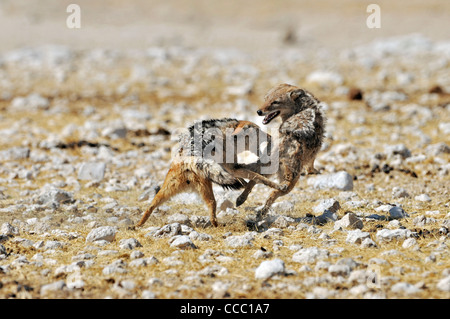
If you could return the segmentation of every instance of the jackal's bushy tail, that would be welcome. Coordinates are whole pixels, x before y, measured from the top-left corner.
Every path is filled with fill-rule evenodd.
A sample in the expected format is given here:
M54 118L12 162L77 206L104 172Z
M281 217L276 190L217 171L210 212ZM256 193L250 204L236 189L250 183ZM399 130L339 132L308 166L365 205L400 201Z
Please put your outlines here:
M219 185L226 189L230 189L235 190L240 189L246 185L245 180L235 177L228 172L224 167L213 160L209 159L200 158L196 157L198 158L193 158L195 167L198 173L209 179L214 183Z
M225 119L202 120L195 123L179 136L179 146L178 156L192 171L197 173L226 189L240 189L246 185L245 180L235 177L226 170L225 165L219 162L212 154L222 151L225 152L223 148L223 144L216 145L216 138L223 141L224 137L224 129L233 127L240 123L236 120L227 118ZM207 146L210 149L206 150Z

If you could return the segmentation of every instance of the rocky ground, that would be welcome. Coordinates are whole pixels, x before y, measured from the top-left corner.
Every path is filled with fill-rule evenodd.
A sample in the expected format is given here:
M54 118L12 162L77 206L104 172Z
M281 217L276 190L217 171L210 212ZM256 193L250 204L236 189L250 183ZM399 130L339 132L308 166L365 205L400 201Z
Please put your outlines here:
M256 54L237 49L194 48L186 46L152 46L145 49L74 49L66 46L44 45L5 51L0 59L0 298L450 298L450 204L449 197L450 165L450 42L433 40L417 34L382 39L339 50L315 50L289 45ZM210 225L206 208L196 195L184 194L161 206L139 230L132 229L162 183L169 166L178 130L198 119L232 117L262 123L256 112L264 95L272 86L285 82L305 87L321 100L328 118L326 141L315 163L321 174L302 177L293 191L277 201L257 232L247 228L247 222L266 198L269 188L258 185L244 205L236 209L234 203L239 192L216 188L219 228Z

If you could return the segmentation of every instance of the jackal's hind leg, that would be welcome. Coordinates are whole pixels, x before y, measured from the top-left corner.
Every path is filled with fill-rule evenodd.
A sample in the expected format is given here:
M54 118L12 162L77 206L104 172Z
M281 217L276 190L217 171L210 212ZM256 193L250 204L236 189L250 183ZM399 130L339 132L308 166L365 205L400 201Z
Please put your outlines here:
M183 191L186 187L186 181L182 179L184 179L180 166L176 165L172 165L167 175L161 188L157 193L153 199L150 205L145 212L141 219L136 226L137 227L142 226L147 220L155 209L160 205L169 199L173 196Z
M217 220L216 217L216 201L214 195L211 181L198 177L198 179L196 182L196 190L201 196L204 202L205 202L209 209L210 217L211 224L216 227L218 226Z
M142 226L147 220L155 209L160 205L166 201L171 197L176 194L180 192L180 191L176 189L164 188L164 186L163 186L160 191L156 194L152 201L150 205L147 209L139 222L136 226L137 227Z

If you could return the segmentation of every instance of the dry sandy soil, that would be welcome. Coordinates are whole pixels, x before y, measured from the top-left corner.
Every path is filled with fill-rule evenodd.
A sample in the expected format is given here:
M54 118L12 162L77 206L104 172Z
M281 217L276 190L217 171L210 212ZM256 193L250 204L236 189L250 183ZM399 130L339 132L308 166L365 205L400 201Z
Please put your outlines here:
M66 28L68 1L0 1L0 155L0 298L450 298L449 228L450 134L450 3L446 1L377 1L381 8L381 29L369 29L366 25L368 1L282 1L256 1L220 1L77 1L81 8L81 29ZM316 161L320 175L302 177L292 193L279 199L266 220L266 228L259 232L247 229L246 222L264 202L269 189L258 185L245 204L236 210L233 204L239 193L217 189L219 228L207 224L207 210L198 197L190 194L178 196L155 212L142 229L132 230L167 173L177 131L198 119L232 117L262 123L255 113L265 93L274 85L286 82L306 88L322 101L328 118L326 142ZM335 173L344 171L351 177L344 186L333 184ZM312 215L322 216L326 207L329 219L315 224ZM343 223L350 216L359 220L359 228ZM322 187L319 179L328 177L332 182ZM324 200L335 204L331 207L322 204ZM86 163L97 164L86 171Z

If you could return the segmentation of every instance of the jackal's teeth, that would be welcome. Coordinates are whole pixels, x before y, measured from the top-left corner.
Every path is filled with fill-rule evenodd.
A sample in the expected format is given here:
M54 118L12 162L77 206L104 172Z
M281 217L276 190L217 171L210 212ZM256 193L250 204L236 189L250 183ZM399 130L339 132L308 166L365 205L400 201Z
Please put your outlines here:
M265 124L267 124L280 114L280 111L277 111L275 112L270 113L266 116L265 116L262 123Z

